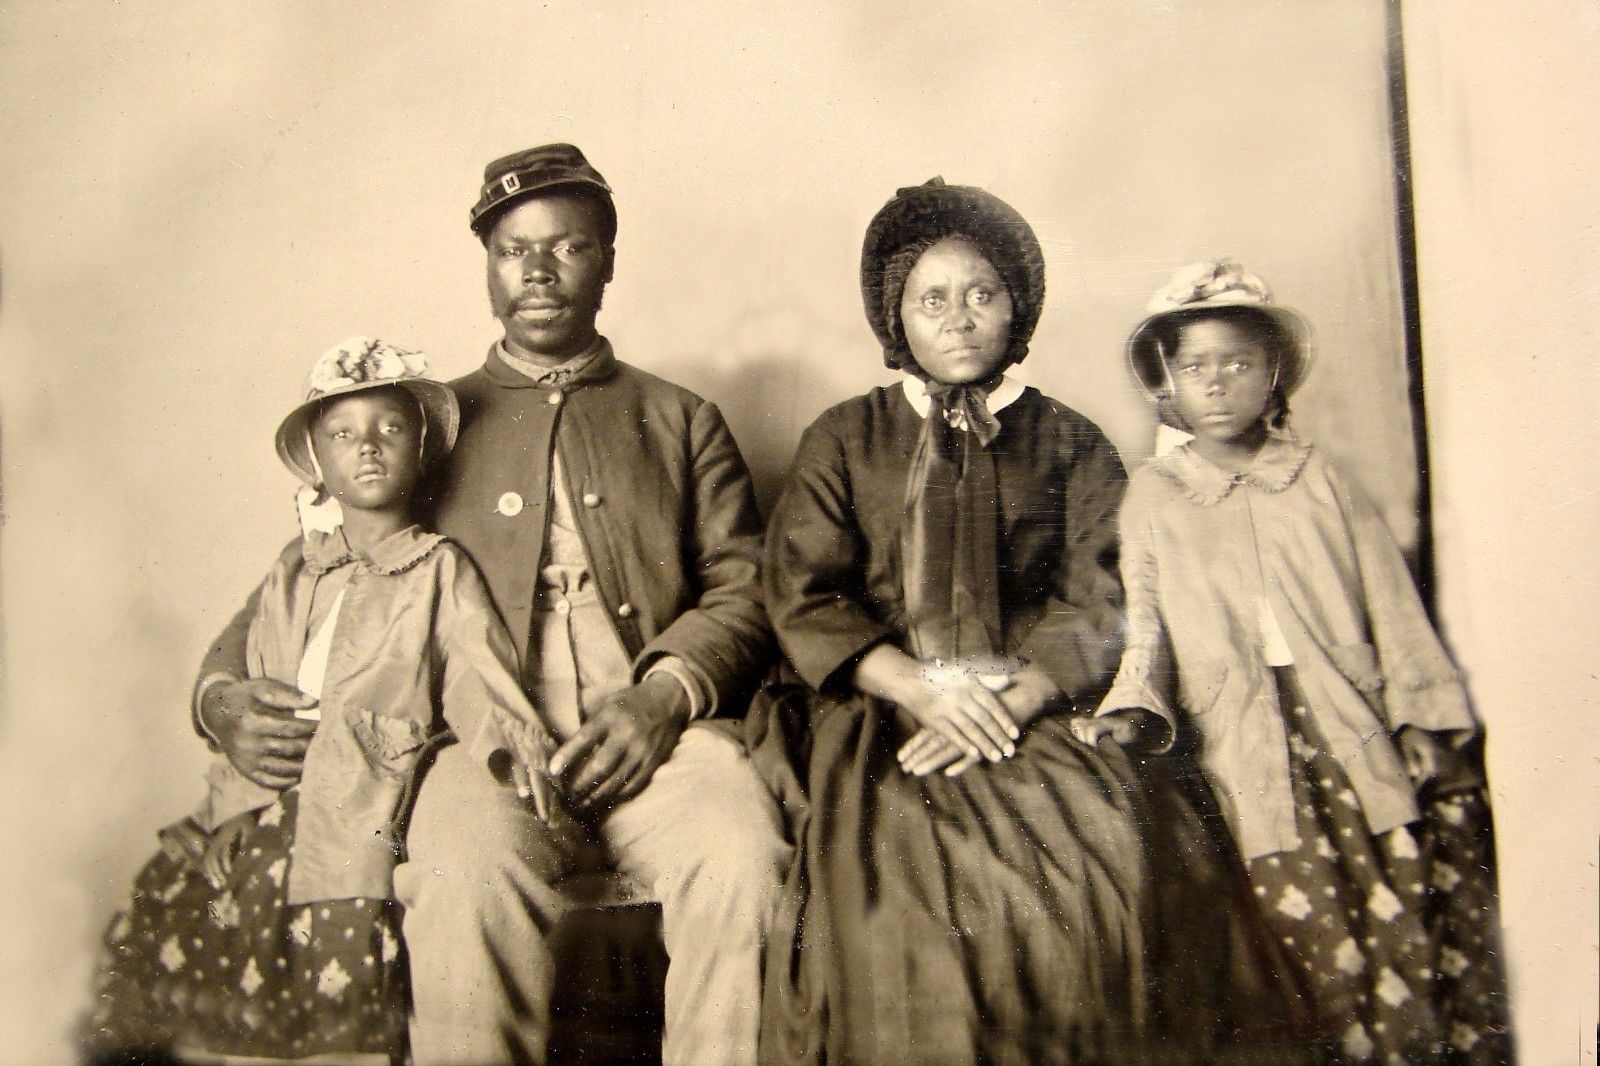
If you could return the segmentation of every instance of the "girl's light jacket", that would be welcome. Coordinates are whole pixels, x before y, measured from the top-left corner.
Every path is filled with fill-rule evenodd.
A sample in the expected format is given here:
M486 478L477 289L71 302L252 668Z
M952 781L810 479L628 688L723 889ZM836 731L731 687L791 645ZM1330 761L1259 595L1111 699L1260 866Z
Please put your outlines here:
M476 568L461 549L444 538L413 525L386 538L365 556L351 552L342 534L315 534L287 546L258 590L246 645L247 674L295 684L308 636L308 621L316 586L336 571L351 567L334 630L319 705L322 716L305 761L288 875L288 904L354 897L391 898L393 870L402 856L404 820L417 774L430 748L454 740L467 744L486 774L502 755L539 767L549 751L548 735L517 680L515 650ZM209 775L209 800L197 819L208 830L243 812L265 807L268 817L278 793L253 785L220 756Z
M1199 756L1246 860L1297 846L1286 733L1275 678L1264 653L1263 604L1282 632L1315 724L1346 773L1374 834L1418 819L1415 794L1392 736L1403 725L1452 734L1457 743L1477 728L1462 683L1428 622L1403 558L1376 511L1344 476L1307 444L1274 432L1250 468L1234 476L1182 445L1135 471L1120 515L1122 575L1127 597L1127 647L1117 676L1098 713L1144 707L1166 719L1176 736L1180 708L1201 742Z

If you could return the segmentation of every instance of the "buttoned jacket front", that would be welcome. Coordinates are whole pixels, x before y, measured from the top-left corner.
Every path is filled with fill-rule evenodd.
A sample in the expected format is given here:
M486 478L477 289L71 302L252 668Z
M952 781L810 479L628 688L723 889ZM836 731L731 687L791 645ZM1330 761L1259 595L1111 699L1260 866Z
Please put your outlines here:
M639 679L655 660L676 655L710 682L722 713L739 713L771 656L771 637L757 591L761 527L748 470L717 408L686 390L617 360L607 343L597 358L559 388L536 382L506 364L495 346L483 368L452 383L463 409L460 434L437 496L434 527L464 547L484 575L522 662L526 661L548 524L551 459L559 458L597 589Z

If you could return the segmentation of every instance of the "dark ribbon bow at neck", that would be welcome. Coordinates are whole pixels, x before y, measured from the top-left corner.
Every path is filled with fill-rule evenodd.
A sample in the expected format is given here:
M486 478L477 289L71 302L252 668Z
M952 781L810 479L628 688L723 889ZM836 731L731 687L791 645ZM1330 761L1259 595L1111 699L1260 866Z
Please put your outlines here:
M903 577L911 652L919 659L993 656L1001 647L997 548L999 513L997 466L991 447L1002 428L986 403L995 382L955 385L928 381L929 406L908 472L902 528Z
M930 405L927 422L935 427L936 439L942 454L953 458L951 450L962 433L953 422L965 426L967 432L975 436L982 447L988 449L1000 431L1000 423L987 406L988 394L999 384L997 380L981 384L947 384L930 380L924 383Z

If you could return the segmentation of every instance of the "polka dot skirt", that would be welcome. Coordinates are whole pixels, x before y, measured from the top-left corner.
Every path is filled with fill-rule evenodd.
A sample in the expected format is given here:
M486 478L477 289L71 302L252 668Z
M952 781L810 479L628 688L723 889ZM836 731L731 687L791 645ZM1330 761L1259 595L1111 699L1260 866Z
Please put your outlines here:
M83 1038L91 1059L187 1047L223 1054L286 1057L340 1053L403 1053L408 1005L405 958L400 938L399 907L390 900L358 898L295 906L284 905L286 875L297 810L297 793L291 790L266 809L239 816L248 821L227 884L214 889L190 863L160 853L139 873L130 905L111 921L97 974L95 1004Z
M1511 1059L1503 970L1500 962L1492 835L1488 804L1480 788L1426 799L1422 820L1375 836L1368 830L1361 806L1338 762L1328 755L1311 716L1284 700L1299 848L1249 861L1251 887L1271 927L1300 967L1325 1033L1341 1061L1397 1063L1504 1063Z

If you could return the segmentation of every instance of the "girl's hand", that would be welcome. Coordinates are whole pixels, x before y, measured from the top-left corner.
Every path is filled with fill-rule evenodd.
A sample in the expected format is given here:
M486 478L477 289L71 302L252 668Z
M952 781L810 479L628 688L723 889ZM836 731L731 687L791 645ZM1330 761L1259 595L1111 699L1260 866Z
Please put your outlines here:
M520 799L531 802L537 818L550 825L553 805L553 786L548 765L556 745L546 733L519 725L514 728L506 746L494 750L488 757L488 770L497 782L514 790Z
M1109 739L1124 749L1139 750L1153 746L1150 742L1164 722L1159 716L1144 708L1128 708L1100 716L1074 718L1070 723L1070 729L1076 738L1090 747L1096 747L1102 739Z
M186 817L179 822L165 828L159 834L162 848L174 862L198 868L204 859L209 841L209 834L191 817Z
M318 722L297 717L295 712L317 707L317 701L293 687L269 678L258 678L213 684L202 697L200 711L202 722L225 755L242 774L261 787L281 791L295 785L301 777L306 752Z
M220 890L224 887L236 857L238 846L246 825L245 815L228 820L212 834L200 864L201 873L213 889Z
M1408 773L1415 786L1419 788L1438 776L1444 760L1444 746L1431 732L1411 726L1403 726L1397 734L1397 743Z

